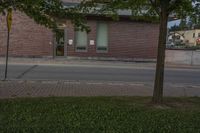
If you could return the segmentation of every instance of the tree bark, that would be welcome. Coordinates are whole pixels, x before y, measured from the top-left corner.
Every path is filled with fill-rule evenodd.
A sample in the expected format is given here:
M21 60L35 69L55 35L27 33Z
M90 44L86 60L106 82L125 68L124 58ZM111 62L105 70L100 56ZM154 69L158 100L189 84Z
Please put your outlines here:
M157 57L157 62L156 69L155 80L154 87L153 98L152 100L154 104L161 104L163 101L163 89L164 75L165 59L166 40L167 32L168 15L167 11L161 9L160 17L160 21L159 38L158 44Z

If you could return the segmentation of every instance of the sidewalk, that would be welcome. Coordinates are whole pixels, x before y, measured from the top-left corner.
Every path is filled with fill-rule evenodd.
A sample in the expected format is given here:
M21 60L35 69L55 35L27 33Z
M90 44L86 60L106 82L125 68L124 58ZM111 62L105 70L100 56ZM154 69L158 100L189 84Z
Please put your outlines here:
M65 66L87 66L92 66L97 67L101 66L110 67L125 67L130 68L128 67L141 68L154 68L156 67L156 63L154 62L139 62L121 61L112 61L94 60L73 59L61 58L55 58L55 59L48 57L50 58L16 58L10 57L9 60L9 64L20 65L46 65ZM200 66L183 65L179 64L166 64L166 68L171 68L190 69L200 69ZM0 64L5 64L5 58L1 57L0 58Z
M121 82L117 82L83 81L56 81L46 80L40 81L34 80L30 81L18 80L15 80L11 81L0 81L0 99L7 98L30 97L50 97L57 96L55 97L66 96L77 96L75 97L84 96L152 96L153 92L153 84L149 83L143 83ZM164 96L175 97L191 97L196 96L200 97L200 84L195 86L189 85L174 84L170 84L166 86L165 87L164 92Z

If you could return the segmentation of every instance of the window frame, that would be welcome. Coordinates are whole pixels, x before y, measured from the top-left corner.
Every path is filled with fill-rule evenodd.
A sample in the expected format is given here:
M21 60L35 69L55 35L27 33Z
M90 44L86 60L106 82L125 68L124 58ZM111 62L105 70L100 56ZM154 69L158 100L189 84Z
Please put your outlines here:
M193 38L197 37L196 36L196 33L193 33Z
M198 33L198 37L200 37L200 33Z
M109 23L105 21L97 21L96 26L96 52L99 53L108 53L109 47ZM99 24L102 24L100 23L105 23L107 26L107 46L106 50L99 50L98 47L99 49L97 42L98 36L98 32Z
M75 51L76 52L87 52L88 50L88 39L89 41L88 33L86 31L82 31L77 28L75 28L74 31L74 41L75 47L74 45ZM87 38L86 36L87 40L86 44L85 49L77 49L77 34L76 36L77 32L86 32L87 36Z

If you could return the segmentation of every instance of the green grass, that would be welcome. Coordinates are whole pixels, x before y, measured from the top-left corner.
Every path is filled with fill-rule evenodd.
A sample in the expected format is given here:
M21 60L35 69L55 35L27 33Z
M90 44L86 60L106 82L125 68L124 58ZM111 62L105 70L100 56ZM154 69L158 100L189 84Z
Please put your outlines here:
M54 133L69 132L80 133L78 132L87 133L99 133L103 132L110 133L138 133L136 132L150 133L200 133L200 98L165 98L165 106L151 106L149 97L101 97L75 98L69 97L67 98L32 98L0 100L0 132L16 133L21 132L28 133L26 132Z

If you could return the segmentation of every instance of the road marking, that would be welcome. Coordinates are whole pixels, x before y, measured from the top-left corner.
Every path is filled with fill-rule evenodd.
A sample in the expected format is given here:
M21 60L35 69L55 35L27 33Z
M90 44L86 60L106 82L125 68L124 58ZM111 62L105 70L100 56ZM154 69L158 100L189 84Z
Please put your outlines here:
M104 83L99 83L93 82L95 83L89 82L85 84L92 85L102 85Z
M195 88L196 88L200 89L200 86L193 85L190 87Z
M144 84L140 83L132 83L128 85L132 86L146 86Z
M72 81L64 81L64 84L82 84L80 82Z
M127 84L121 83L108 83L108 85L109 85L122 86Z
M21 74L17 77L16 78L16 79L20 79L21 78L26 74L38 66L39 65L35 65L31 67L26 70Z
M29 81L26 83L30 83L33 84L37 82L35 81Z
M18 80L20 81L16 81L21 84L21 83L25 83L24 82L23 80Z
M187 85L182 85L174 84L170 84L171 87L182 88L183 88Z
M57 84L59 82L57 81L42 81L43 84Z

